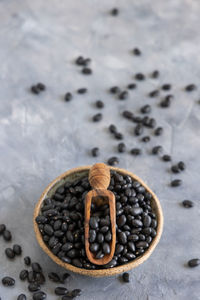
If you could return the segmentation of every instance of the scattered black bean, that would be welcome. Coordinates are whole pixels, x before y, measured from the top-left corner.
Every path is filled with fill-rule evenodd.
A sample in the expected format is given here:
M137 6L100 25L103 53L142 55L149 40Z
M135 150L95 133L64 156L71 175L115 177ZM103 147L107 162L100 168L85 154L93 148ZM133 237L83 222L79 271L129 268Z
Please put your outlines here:
M119 93L120 92L120 88L118 86L114 86L110 88L110 93L115 94Z
M139 81L143 81L145 79L145 75L141 73L138 73L135 75L135 79Z
M81 94L85 94L87 92L87 88L81 88L77 90L77 93Z
M173 180L171 182L171 186L173 187L177 187L181 185L182 184L182 180L178 179Z
M5 241L11 241L12 237L11 232L9 230L5 229L3 232L3 237Z
M15 253L14 253L13 249L9 248L6 248L5 251L6 256L11 259L13 259L15 257Z
M47 298L47 297L46 293L45 293L41 291L37 292L36 291L33 295L33 300L43 300Z
M171 167L171 171L174 173L179 173L180 171L177 165L174 165Z
M160 75L158 70L156 70L152 72L151 77L155 79L159 77L159 75Z
M17 298L17 300L26 300L27 298L25 294L20 294Z
M194 203L190 200L184 200L182 203L182 205L186 208L190 208L194 206Z
M120 92L119 96L118 96L120 100L124 100L128 98L128 91L124 91Z
M92 149L91 152L93 157L98 157L100 153L99 149L100 148L96 147Z
M0 235L4 233L3 232L7 229L6 228L5 224L0 224Z
M181 162L178 162L178 167L181 171L185 170L186 166L184 162L183 161L179 161Z
M162 152L163 149L162 146L158 145L160 146L157 146L153 147L152 152L152 154L156 155Z
M22 251L22 249L20 245L16 244L14 245L13 246L13 250L16 255L21 255Z
M196 258L194 259L192 259L188 261L188 266L191 267L198 267L196 266L200 265L200 259Z
M149 114L151 111L151 106L147 104L148 105L143 105L145 106L141 107L140 112L141 110L141 113L145 114Z
M143 137L142 137L141 141L145 142L145 143L150 141L150 136L145 136Z
M171 89L171 84L163 84L161 88L163 90L167 91Z
M56 282L60 282L60 277L57 273L53 272L50 272L48 275L48 277L51 281Z
M126 145L123 143L119 143L118 146L118 152L120 153L124 153L126 150Z
M113 8L110 12L111 15L113 16L117 16L119 13L119 9L117 8Z
M15 279L11 278L13 277L5 276L7 277L2 278L2 284L5 286L9 287L10 286L14 286L15 284Z
M130 281L129 278L129 273L125 272L126 273L123 273L122 277L124 282L128 283Z
M82 73L85 75L89 75L92 74L92 69L87 67L85 67L82 69Z
M141 53L140 49L136 48L133 49L133 54L137 56L140 56L141 54Z
M24 257L24 261L25 265L29 266L31 264L31 260L29 256L25 256L27 257Z
M34 85L35 86L31 86L31 92L34 94L39 94L40 93L40 89L38 87Z
M162 160L166 162L172 161L171 160L171 156L166 154L164 156L163 154Z
M116 133L117 131L117 129L115 125L111 124L109 127L109 131L112 133Z
M142 153L141 149L137 148L133 148L133 150L132 148L130 152L132 155L136 155L136 156L141 154Z
M142 125L143 124L138 123L140 124L137 124L134 130L135 135L138 136L139 136L143 133L144 129Z
M162 135L163 131L163 127L157 127L154 132L155 136L159 136Z
M124 112L123 110L122 116L126 118L127 119L128 119L132 120L133 116L133 113L131 111L125 110Z
M55 290L55 294L58 295L62 295L60 296L65 295L66 295L68 291L65 287L56 287Z
M39 263L35 262L34 261L31 265L33 272L34 272L38 273L42 271L42 269Z
M28 271L26 270L22 270L19 275L19 277L23 282L26 278L27 280L28 275Z
M101 113L98 113L94 115L92 119L93 119L94 122L98 122L102 120L103 116Z
M154 98L154 97L158 97L160 93L159 90L154 90L149 93L149 97Z
M104 107L104 103L100 100L97 100L96 103L96 107L99 108L103 108Z
M71 100L72 100L73 97L71 93L69 92L67 92L64 97L65 101L68 102Z
M117 140L122 140L124 137L122 133L118 132L116 132L115 135L114 135Z
M127 88L130 89L134 89L138 86L134 83L129 83L131 84L128 84Z
M185 87L185 91L190 92L196 90L197 88L195 84L190 84Z
M28 290L31 292L34 292L39 291L41 287L40 286L38 283L32 282L34 283L30 283L28 286Z

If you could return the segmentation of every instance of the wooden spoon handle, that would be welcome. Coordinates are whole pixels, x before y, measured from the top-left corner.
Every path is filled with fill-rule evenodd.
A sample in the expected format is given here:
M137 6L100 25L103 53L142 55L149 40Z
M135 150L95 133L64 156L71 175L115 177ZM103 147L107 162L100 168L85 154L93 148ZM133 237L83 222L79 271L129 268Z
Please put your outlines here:
M106 164L102 163L95 163L91 168L89 174L89 182L93 189L98 189L107 190L108 187L110 183L110 170L108 166Z
M92 190L86 195L85 204L85 244L86 254L89 261L97 265L102 265L106 264L111 261L114 255L116 242L116 215L115 198L114 194L110 191L108 190ZM111 251L110 249L110 254L106 254L103 258L99 259L96 259L89 249L89 228L90 214L92 198L97 196L99 195L102 197L106 197L108 200L110 211L111 230L112 236L112 240L110 245Z

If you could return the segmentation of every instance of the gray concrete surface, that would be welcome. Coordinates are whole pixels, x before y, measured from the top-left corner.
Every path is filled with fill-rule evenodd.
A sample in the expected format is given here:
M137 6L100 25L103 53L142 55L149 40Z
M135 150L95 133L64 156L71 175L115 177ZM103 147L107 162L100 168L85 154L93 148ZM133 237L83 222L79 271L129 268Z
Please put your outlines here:
M141 104L152 103L154 116L165 129L164 135L158 140L154 136L148 145L142 145L144 154L135 159L128 154L121 155L120 167L124 167L140 176L159 196L164 212L165 221L164 232L160 243L149 260L139 267L131 271L131 284L123 284L119 282L118 277L94 279L72 274L67 286L71 288L79 287L84 291L80 299L99 300L105 299L126 300L200 300L199 268L190 269L184 265L191 258L199 257L200 241L199 233L200 219L199 189L200 149L200 106L197 102L200 97L199 89L189 95L182 90L185 85L193 82L199 86L200 70L200 17L200 2L193 0L161 1L157 0L125 1L88 0L82 1L5 0L0 0L0 7L0 200L0 223L5 222L13 234L13 241L23 245L23 254L41 262L46 272L51 270L64 271L48 258L38 246L33 232L32 221L33 208L46 185L59 174L73 167L95 163L96 160L87 153L92 146L99 146L101 150L100 161L105 161L110 155L115 155L117 141L112 139L107 131L109 123L118 123L119 130L126 134L125 141L129 148L136 146L139 140L132 135L133 124L121 118L119 113L126 108L137 111ZM173 177L168 170L169 166L159 159L148 154L152 146L158 143L163 145L165 152L171 154L175 162L180 158L186 162L187 170L179 176L185 182L182 187L173 190L167 186ZM129 100L120 102L111 97L106 91L108 87L117 84L124 86L133 80L133 74L140 71L146 74L157 68L162 72L159 81L150 80L138 84L138 89L132 92ZM145 94L165 82L173 83L175 99L170 110L162 110L156 105L159 99L149 99ZM11 262L5 258L4 250L7 245L0 236L0 277L11 275L17 279L19 271L23 268L23 257ZM25 292L31 300L25 284L17 280L15 288L4 288L0 282L0 295L2 300L15 300L20 292ZM80 54L91 57L94 74L90 76L83 76L72 61ZM93 104L96 99L101 99L105 102L104 117L101 123L95 124L91 123L91 117L96 111ZM63 102L63 94L68 91L74 92L78 87L88 86L89 92L85 96L75 95L70 103ZM47 91L37 97L28 92L30 85L39 81L44 82L47 86ZM182 208L180 202L186 198L195 201L195 207L189 210ZM49 293L48 299L56 299L53 293L54 285L49 281L43 289ZM136 46L141 48L143 53L141 58L134 57L129 51ZM108 11L115 6L121 10L117 18L109 16Z

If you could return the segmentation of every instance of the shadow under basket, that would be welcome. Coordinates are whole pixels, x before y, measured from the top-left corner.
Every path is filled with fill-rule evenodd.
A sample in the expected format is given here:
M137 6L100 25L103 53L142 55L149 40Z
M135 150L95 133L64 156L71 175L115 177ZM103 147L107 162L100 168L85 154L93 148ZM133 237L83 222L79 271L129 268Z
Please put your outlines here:
M111 268L105 269L98 269L92 270L83 268L79 268L70 264L64 262L51 252L51 251L44 242L35 219L40 213L43 202L44 199L53 195L58 187L62 185L66 182L72 182L83 177L88 176L91 166L85 166L72 169L66 172L59 176L49 184L42 194L40 198L35 207L33 219L34 227L36 238L40 246L44 251L54 262L68 270L77 273L93 277L97 277L112 276L129 270L134 268L138 266L148 259L154 250L159 241L162 234L163 226L163 215L161 206L159 201L157 197L145 183L139 178L134 174L123 169L112 167L109 169L119 173L123 175L129 175L133 180L137 180L152 196L151 205L153 211L156 215L157 219L157 233L151 243L149 247L142 255L127 263L122 265Z

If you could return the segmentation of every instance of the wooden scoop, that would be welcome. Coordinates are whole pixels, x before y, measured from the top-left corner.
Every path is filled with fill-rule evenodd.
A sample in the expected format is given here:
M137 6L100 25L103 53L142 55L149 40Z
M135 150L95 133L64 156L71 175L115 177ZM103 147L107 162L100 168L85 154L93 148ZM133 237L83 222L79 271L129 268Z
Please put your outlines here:
M87 193L85 200L85 245L86 253L87 257L91 263L98 265L102 265L106 264L112 260L115 251L116 237L116 216L115 197L113 193L107 189L109 185L110 181L110 170L108 166L102 163L97 163L90 168L89 175L89 181L92 188L94 189ZM103 205L107 203L109 204L110 212L111 230L112 236L112 240L110 243L110 250L111 248L110 254L105 254L103 258L99 259L96 259L94 254L90 251L89 246L90 246L89 241L89 226L91 206L92 201L96 203L99 206Z

